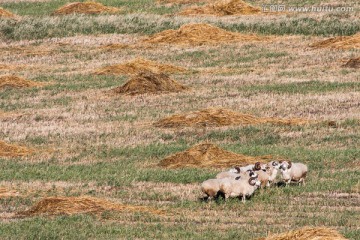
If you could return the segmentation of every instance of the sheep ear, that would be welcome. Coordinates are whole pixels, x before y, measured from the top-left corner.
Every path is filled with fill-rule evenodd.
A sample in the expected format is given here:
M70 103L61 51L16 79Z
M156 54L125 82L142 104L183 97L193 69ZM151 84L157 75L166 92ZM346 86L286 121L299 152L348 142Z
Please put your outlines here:
M242 177L239 176L234 179L237 180L238 180Z
M288 161L288 169L290 169L292 165L292 162L290 161Z

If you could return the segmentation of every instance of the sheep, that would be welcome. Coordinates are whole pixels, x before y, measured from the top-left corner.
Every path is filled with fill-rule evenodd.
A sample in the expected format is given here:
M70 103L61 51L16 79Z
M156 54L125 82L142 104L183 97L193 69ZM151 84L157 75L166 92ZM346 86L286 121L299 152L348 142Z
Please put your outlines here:
M253 164L247 165L243 167L235 166L235 167L230 169L228 172L235 173L245 172L250 170L255 171L255 170L259 170L264 167L261 163L255 163L257 164Z
M278 171L280 167L280 165L278 161L271 161L267 164L266 168L269 169L270 176L269 179L270 184L273 183L277 176Z
M267 170L262 169L254 172L258 175L258 179L261 183L261 187L270 187L270 169L265 169Z
M245 203L246 197L247 196L251 196L258 187L259 187L261 183L256 177L252 177L248 179L242 179L240 178L236 180L232 179L223 179L219 182L220 184L220 192L224 194L226 200L230 197L237 197L242 196L242 202Z
M206 199L210 200L216 197L217 196L220 189L220 183L222 179L208 179L201 184L201 188L202 192L206 194L208 198Z
M307 175L308 168L305 164L301 163L293 163L290 161L281 161L280 164L280 168L282 175L282 176L287 186L292 181L300 183L304 186L305 184L305 179Z
M257 177L257 175L254 171L250 170L249 170L245 172L243 172L235 173L227 171L218 173L216 176L216 180L217 179L229 178L234 179L238 177L246 178L253 177Z

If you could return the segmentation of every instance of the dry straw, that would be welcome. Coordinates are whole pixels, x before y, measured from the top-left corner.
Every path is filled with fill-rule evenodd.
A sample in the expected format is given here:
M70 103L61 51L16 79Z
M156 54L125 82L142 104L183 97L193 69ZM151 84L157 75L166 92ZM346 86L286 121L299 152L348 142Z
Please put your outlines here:
M248 156L227 151L211 143L201 143L185 151L177 153L173 155L169 156L162 160L159 164L160 167L169 168L176 168L193 167L197 168L201 167L214 168L224 168L236 166L241 166L258 162L264 162L272 158L271 156L264 156L256 157Z
M168 4L188 4L197 3L206 2L210 0L158 0L157 2L161 4L163 3Z
M5 188L1 187L0 188L0 199L3 198L12 197L19 196L19 193L18 192L14 190L9 190Z
M124 85L111 90L112 93L119 94L133 95L150 93L153 94L157 94L169 92L179 92L184 91L189 89L189 88L180 84L174 80L170 79L168 75L164 74L159 74L155 73L149 72L142 72L136 75L132 78L126 83Z
M0 141L0 156L3 157L19 157L28 155L34 152L32 151L34 150L28 148L10 144Z
M173 115L169 117L164 118L154 123L154 126L159 127L165 128L186 127L216 127L234 125L251 125L267 123L286 125L298 125L305 124L309 122L308 120L295 118L291 119L285 119L265 117L257 117L252 115L235 112L228 109L220 108L210 108L197 111L191 112L183 114L179 114Z
M342 235L335 230L329 228L323 227L314 227L316 228L309 227L306 227L299 229L274 235L270 235L264 238L257 239L260 240L347 240Z
M109 74L114 75L132 75L137 74L141 72L150 71L154 73L160 74L161 73L166 73L170 74L173 73L185 72L187 70L184 68L167 64L163 64L153 61L141 58L137 58L133 60L122 64L120 64L109 66L99 69L95 71L95 74L100 75L105 75Z
M347 61L344 65L342 65L343 67L356 68L360 68L360 57L356 58L352 58Z
M218 43L235 42L240 42L259 41L269 39L267 38L258 36L254 34L249 35L243 34L227 31L209 24L197 23L192 23L181 26L178 30L166 30L156 34L142 41L148 44L168 44L191 45L214 44Z
M73 2L75 3L70 3L56 10L53 14L54 15L64 15L76 13L83 14L91 14L110 13L115 13L120 11L120 9L118 8L112 7L108 7L96 2Z
M0 18L15 18L18 17L14 14L0 7Z
M14 88L18 88L35 87L39 87L44 85L44 83L35 82L30 80L25 79L17 76L11 75L7 75L3 76L0 76L0 89L3 88L7 87Z
M80 197L47 197L42 199L36 204L32 207L29 210L17 213L18 216L27 216L50 215L69 215L87 213L92 213L96 214L101 213L105 211L115 211L146 212L159 215L164 214L163 211L143 206L136 206L114 203L104 199L97 198L85 196Z
M241 0L223 0L221 1L216 1L215 3L211 3L207 5L203 6L190 7L185 9L181 12L178 14L183 15L214 15L218 16L235 15L245 15L258 14L261 12L260 8L254 7L248 4Z
M360 49L360 33L358 33L352 36L342 36L330 38L322 41L316 42L310 45L310 47L315 48L324 48L343 49Z

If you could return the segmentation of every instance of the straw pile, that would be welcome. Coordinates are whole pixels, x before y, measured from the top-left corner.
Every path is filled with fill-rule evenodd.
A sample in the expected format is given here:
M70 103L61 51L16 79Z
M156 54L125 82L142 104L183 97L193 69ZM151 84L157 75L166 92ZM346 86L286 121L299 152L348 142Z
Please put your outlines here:
M141 58L137 58L133 60L122 64L121 64L109 66L96 70L95 74L100 75L105 75L109 74L116 75L131 75L138 74L141 72L151 71L151 72L159 74L162 73L169 73L184 72L187 70L186 69L179 67L167 64L163 64L145 59Z
M265 238L261 238L257 240L347 240L342 235L335 230L329 228L323 227L317 227L313 228L309 227L305 227L300 229L278 234L276 235L271 235Z
M160 161L159 166L161 167L174 169L175 168L195 167L196 168L204 167L211 168L224 168L236 166L241 166L249 164L253 164L257 162L264 162L272 158L268 156L255 157L238 154L225 150L213 144L209 143L201 143L185 151L174 154L167 157Z
M165 128L184 127L216 127L234 125L250 125L268 123L287 125L298 125L308 123L308 120L302 119L290 119L268 118L263 118L241 113L230 111L232 110L221 108L210 108L197 111L191 112L183 114L179 114L173 115L169 117L164 118L154 123L154 126L159 127Z
M11 75L7 75L5 76L0 76L0 89L2 88L9 87L16 88L33 87L37 87L45 85L42 83L31 81L17 76Z
M360 68L360 57L356 58L349 59L344 65L342 65L343 67L356 68Z
M110 44L104 45L99 47L99 49L106 51L112 51L120 49L124 49L131 48L133 47L131 45L118 43L119 44Z
M16 18L16 15L0 7L0 18Z
M315 48L324 48L343 49L360 49L360 33L358 33L352 36L343 36L330 38L325 40L314 43L310 45L310 47Z
M108 7L96 2L73 2L75 3L70 3L56 10L53 14L54 15L64 15L76 13L83 14L91 14L110 13L115 13L121 10L118 8L112 7Z
M254 34L250 35L241 34L223 30L223 29L208 24L198 23L192 23L181 26L178 30L166 30L156 34L144 40L144 43L153 44L168 44L191 45L214 44L224 42L244 42L265 40L266 38L258 36Z
M210 0L158 0L157 2L161 4L161 3L170 4L188 4L195 3L206 2Z
M177 82L169 78L169 76L165 74L160 74L149 72L142 72L136 75L125 84L112 90L111 91L117 94L124 94L131 95L144 94L148 93L157 94L169 92L178 92L187 90L189 88L180 84Z
M32 150L27 148L14 145L8 144L2 141L0 141L0 156L3 157L16 157L25 156L30 154L34 151Z
M146 212L159 215L163 214L163 211L150 208L148 207L142 206L122 205L124 204L115 203L102 199L91 197L84 196L80 197L47 197L42 199L36 204L27 211L17 213L18 216L27 216L50 215L70 215L86 213L92 213L97 214L101 213L105 211L129 211Z
M20 194L16 191L12 190L5 189L7 188L0 187L0 199L3 198L18 196Z
M260 8L254 7L248 4L241 0L224 0L220 1L216 1L218 2L207 4L209 5L192 7L183 10L183 11L178 14L182 15L214 15L218 16L235 15L245 15L258 14L261 12Z

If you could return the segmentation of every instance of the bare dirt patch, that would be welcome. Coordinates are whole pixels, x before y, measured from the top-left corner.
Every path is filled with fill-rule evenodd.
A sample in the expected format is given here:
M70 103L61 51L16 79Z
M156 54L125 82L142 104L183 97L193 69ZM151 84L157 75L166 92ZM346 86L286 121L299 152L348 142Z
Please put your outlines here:
M0 7L0 18L15 18L18 17L14 14Z
M248 164L253 164L257 162L264 162L272 158L272 156L264 156L256 157L248 156L227 151L211 143L201 143L185 151L174 154L163 159L159 164L160 167L169 168L199 167L216 168L223 168L237 166L242 166Z
M120 9L118 8L105 6L100 3L94 2L73 2L75 3L70 3L56 10L52 15L64 15L76 13L83 14L91 14L110 13L116 13L120 11Z
M5 76L0 76L0 89L7 87L14 88L18 88L37 87L44 86L44 83L36 82L22 78L17 76L11 75L7 75Z
M271 235L265 238L261 238L257 240L315 240L319 239L334 240L347 240L342 235L335 230L329 228L323 227L314 227L316 228L309 227L305 227L300 229L289 231L287 232L274 235Z
M316 42L310 45L310 47L315 48L324 48L343 49L360 49L360 33L358 33L352 36L342 36L330 38L322 41Z
M260 41L269 39L269 37L261 37L254 34L250 35L242 34L224 30L220 28L213 26L209 24L197 23L192 23L181 26L178 30L166 30L156 34L142 41L148 44L167 44L190 45L194 45L211 44L233 42L239 42Z
M33 150L28 148L10 144L0 141L0 156L5 157L16 157L25 156L30 154L33 153Z
M346 63L342 65L342 67L355 68L360 68L360 57L356 58L353 58L349 59Z
M133 60L122 64L120 64L109 66L99 69L95 71L95 74L100 75L123 75L121 74L127 75L131 75L138 74L141 72L150 71L157 74L164 73L170 74L171 73L185 72L187 70L184 68L168 64L163 64L153 61L141 58L137 58Z
M151 93L152 94L156 94L174 92L179 92L184 91L189 89L188 87L184 86L173 80L167 75L162 73L159 74L148 71L146 72L142 72L136 75L132 78L126 83L124 85L111 90L112 93L119 94L134 95Z
M258 117L251 115L232 111L228 109L222 108L210 108L197 111L191 112L183 114L176 114L169 117L164 118L154 123L154 126L159 127L165 128L188 127L194 127L198 126L207 127L215 127L235 125L251 125L267 123L286 125L299 125L309 123L309 121L304 119L295 118L289 119L285 119L266 117Z
M159 215L164 213L163 211L143 206L139 206L125 205L111 202L105 199L96 198L92 197L83 196L81 197L47 197L42 199L36 204L28 210L21 212L17 213L17 216L24 217L28 216L49 215L71 215L85 213L93 213L97 214L106 211L117 211L146 212Z
M200 6L192 7L185 9L178 14L182 15L214 15L218 16L237 15L245 15L258 14L261 12L260 8L254 7L248 4L241 0L221 0L223 1L218 1L214 3L211 3L205 6Z

